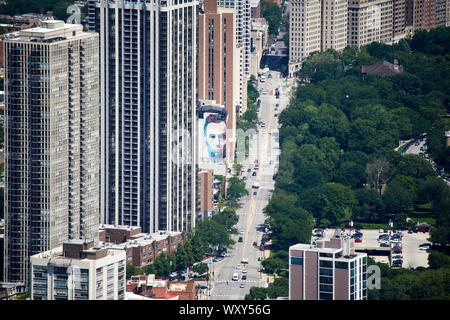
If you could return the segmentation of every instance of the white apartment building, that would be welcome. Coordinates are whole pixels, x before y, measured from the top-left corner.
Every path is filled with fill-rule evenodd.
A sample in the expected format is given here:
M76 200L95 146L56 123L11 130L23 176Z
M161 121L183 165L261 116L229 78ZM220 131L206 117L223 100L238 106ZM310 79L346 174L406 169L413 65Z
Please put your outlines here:
M74 239L66 242L57 248L40 253L31 257L31 300L123 300L125 296L126 282L126 254L124 250L107 247L94 246L94 241L78 240Z
M56 20L45 20L39 26L5 36L4 47L5 71L5 219L5 280L28 283L30 256L59 246L66 240L76 238L98 239L100 162L99 151L100 136L99 53L99 34L84 32L82 25L69 24Z

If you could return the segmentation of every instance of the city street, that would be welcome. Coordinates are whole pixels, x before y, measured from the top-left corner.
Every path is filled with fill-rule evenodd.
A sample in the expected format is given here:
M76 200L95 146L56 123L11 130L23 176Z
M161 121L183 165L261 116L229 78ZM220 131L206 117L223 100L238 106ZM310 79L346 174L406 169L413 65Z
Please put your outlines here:
M280 79L280 73L271 71L273 77L258 85L258 90L263 88L268 90L268 94L260 94L261 104L259 112L259 120L264 123L264 127L258 127L259 140L254 137L250 139L250 156L256 153L260 169L254 170L254 162L246 163L243 174L246 178L246 185L249 195L241 199L242 208L236 210L240 220L235 226L241 233L232 237L236 242L233 249L229 250L224 260L210 264L211 274L214 273L211 292L211 300L242 300L252 286L267 286L267 277L259 271L261 264L257 257L263 258L268 252L259 250L259 245L264 231L262 227L265 220L263 209L267 204L274 187L273 176L278 167L279 146L278 141L278 118L274 116L286 107L289 100L288 94L290 87L286 86L284 79ZM280 88L280 99L275 99L275 87ZM234 273L239 273L239 280L233 282L232 278ZM251 187L258 180L260 184L258 189ZM242 258L248 258L248 264L242 264ZM242 275L246 275L247 279L242 281ZM243 242L238 242L239 237L243 237ZM275 110L277 102L280 106ZM252 246L255 241L258 246ZM252 176L253 172L256 172L256 176ZM236 269L237 265L240 265L240 269ZM241 272L246 268L246 273ZM247 172L250 167L251 171Z

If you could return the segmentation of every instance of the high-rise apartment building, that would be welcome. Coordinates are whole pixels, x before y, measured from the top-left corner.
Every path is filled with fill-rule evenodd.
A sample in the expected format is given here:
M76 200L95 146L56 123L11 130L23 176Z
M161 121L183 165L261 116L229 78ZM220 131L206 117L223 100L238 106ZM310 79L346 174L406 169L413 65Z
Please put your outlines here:
M199 49L198 58L198 99L214 100L217 104L225 106L227 113L226 127L227 129L227 140L233 140L235 136L236 126L236 111L239 106L240 74L239 66L240 62L240 50L237 46L236 37L235 9L218 8L217 4L217 0L204 0L204 12L199 14L199 29L198 45ZM234 157L234 146L230 142L231 150L226 150L227 158L231 161Z
M152 0L140 0L132 2L117 0L89 0L89 29L100 34L100 70L102 130L101 149L102 179L101 184L101 222L107 224L141 226L144 232L154 232L158 230L177 231L189 230L195 226L197 195L196 143L194 138L196 129L197 73L197 6L198 0L163 0L156 2Z
M290 22L289 33L289 64L295 69L299 69L298 65L313 52L321 50L321 0L292 0L288 2L290 6L289 15ZM290 69L289 73L292 73Z
M393 33L394 43L397 38L401 37L405 34L406 30L406 0L393 0Z
M437 0L406 0L407 24L408 26L412 26L412 31L420 30L424 30L428 31L436 27L436 12Z
M243 45L243 52L242 52L244 64L243 65L243 70L245 77L249 77L250 73L250 44L251 22L251 11L250 0L218 0L218 6L222 8L231 8L235 9L236 16L236 31L237 43Z
M99 47L97 34L83 32L81 25L66 24L62 21L46 20L38 27L20 31L17 36L10 36L4 42L5 74L5 134L6 140L5 183L5 281L28 282L29 266L29 257L37 253L55 248L68 239L77 238L98 239L99 207L99 138Z
M376 0L372 1L366 0L348 0L348 45L358 47L375 42L379 42L387 44L391 44L393 40L393 0Z
M444 26L442 27L450 26L450 0L436 0L436 19L435 26L438 27Z
M239 71L240 76L239 79L239 107L237 111L241 115L246 111L247 105L247 80L250 76L250 61L251 39L251 13L250 0L218 0L218 7L223 8L235 9L235 15L236 25L235 29L237 46L238 46L240 52Z
M302 244L298 244L294 245L289 248L289 300L367 300L367 253L355 253L354 243L354 239L348 238L334 238L332 239L325 239L316 241L316 245Z
M321 5L321 50L326 51L327 49L342 50L347 46L347 42L348 0L322 0Z
M93 241L73 239L65 242L57 248L34 255L30 258L31 268L31 300L121 300L125 299L126 277L126 252L121 249L113 248L109 246L95 246Z

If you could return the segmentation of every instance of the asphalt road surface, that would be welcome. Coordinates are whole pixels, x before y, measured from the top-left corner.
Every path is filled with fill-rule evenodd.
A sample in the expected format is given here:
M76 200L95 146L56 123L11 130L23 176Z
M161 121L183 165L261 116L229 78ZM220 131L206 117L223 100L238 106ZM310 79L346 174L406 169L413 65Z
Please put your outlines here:
M235 227L244 233L233 236L236 243L233 248L229 250L224 260L209 264L211 273L214 273L210 294L212 300L243 300L245 296L253 286L267 286L267 279L259 270L261 263L257 257L263 258L266 252L260 251L258 246L253 246L253 242L260 244L264 231L262 227L266 218L262 211L270 198L274 184L273 176L278 167L279 146L278 141L278 118L274 116L286 107L289 101L288 94L290 88L286 84L285 80L280 78L279 72L269 71L273 74L267 81L258 85L258 89L264 88L268 90L268 94L260 94L261 103L259 114L259 120L264 123L264 127L258 127L258 134L250 139L250 155L243 173L246 177L246 186L249 191L249 196L241 198L242 208L237 210L239 220ZM280 99L275 98L275 87L280 88ZM254 170L254 154L259 164L259 169ZM239 280L233 282L232 278L234 273L239 273ZM260 185L258 189L251 188L255 181L259 181ZM248 258L248 264L242 264L242 258ZM238 242L238 238L243 236L243 242ZM246 275L247 279L242 281L242 275ZM248 272L242 273L244 266ZM241 269L236 269L237 265L241 265ZM280 106L275 110L277 102ZM252 176L255 171L257 176ZM251 172L246 171L250 168Z

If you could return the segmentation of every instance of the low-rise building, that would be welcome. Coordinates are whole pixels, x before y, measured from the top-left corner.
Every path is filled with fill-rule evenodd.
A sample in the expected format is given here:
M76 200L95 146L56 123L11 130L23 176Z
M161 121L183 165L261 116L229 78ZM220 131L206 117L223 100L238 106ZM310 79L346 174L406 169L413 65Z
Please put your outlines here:
M125 290L126 268L125 264L126 254L124 250L102 245L94 245L94 241L73 239L54 249L31 256L31 300L123 300L125 296Z
M361 73L365 74L374 75L392 75L397 74L403 72L403 66L399 65L397 59L394 59L394 63L390 63L386 61L380 61L372 65L363 65L361 68Z
M316 245L304 244L298 244L294 245L289 248L289 300L367 300L367 275L366 271L367 267L367 253L355 253L354 239L342 235L338 238L334 237L330 239L317 240Z
M101 244L111 248L124 250L126 253L126 263L131 264L138 268L140 268L153 263L155 259L163 253L168 254L176 251L179 244L184 244L185 240L185 232L161 231L149 234L145 233L141 233L141 227L125 226L101 225L99 229L99 239Z
M126 290L127 300L196 300L195 281L171 281L156 279L154 274L150 275L144 275L132 276L130 280L127 281Z

